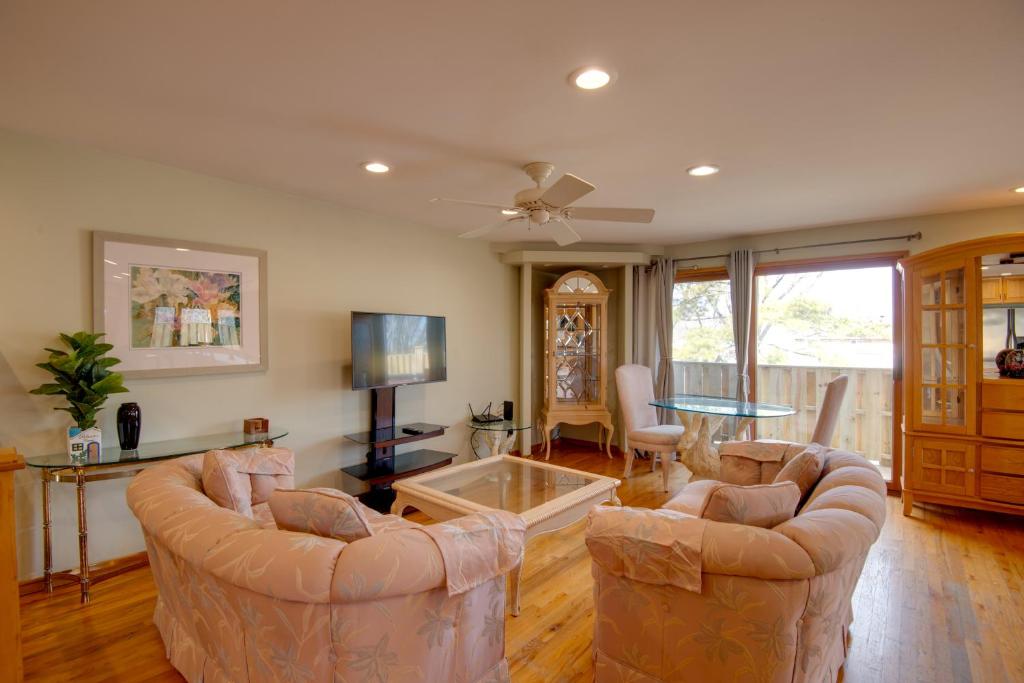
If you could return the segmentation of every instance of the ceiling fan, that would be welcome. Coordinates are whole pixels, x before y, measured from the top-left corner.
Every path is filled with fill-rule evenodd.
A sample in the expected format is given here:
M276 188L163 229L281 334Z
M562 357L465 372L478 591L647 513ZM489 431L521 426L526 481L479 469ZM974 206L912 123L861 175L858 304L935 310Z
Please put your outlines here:
M654 216L654 209L583 207L570 206L576 201L595 189L593 185L568 172L549 187L541 187L555 168L552 164L544 162L532 162L523 166L523 170L536 183L536 187L525 189L515 194L513 205L505 205L473 201L443 198L433 198L431 202L445 202L499 209L510 217L458 235L468 239L480 237L511 223L526 220L530 226L548 226L552 237L559 246L566 246L582 239L573 226L573 220L595 220L640 223L650 223Z

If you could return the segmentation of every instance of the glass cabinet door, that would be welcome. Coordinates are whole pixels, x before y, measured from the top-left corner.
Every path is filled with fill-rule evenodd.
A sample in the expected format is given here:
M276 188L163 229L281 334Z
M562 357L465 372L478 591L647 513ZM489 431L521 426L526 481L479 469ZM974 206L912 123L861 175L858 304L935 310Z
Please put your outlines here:
M571 403L592 403L600 400L600 353L601 333L599 321L600 307L589 303L576 302L572 303L560 303L555 306L554 372L555 376L554 389L555 401Z
M966 432L969 426L969 406L973 404L972 390L973 380L971 330L969 326L969 316L973 310L968 293L968 270L965 262L922 272L917 279L918 313L918 376L916 401L919 426L923 428L934 427L947 432Z

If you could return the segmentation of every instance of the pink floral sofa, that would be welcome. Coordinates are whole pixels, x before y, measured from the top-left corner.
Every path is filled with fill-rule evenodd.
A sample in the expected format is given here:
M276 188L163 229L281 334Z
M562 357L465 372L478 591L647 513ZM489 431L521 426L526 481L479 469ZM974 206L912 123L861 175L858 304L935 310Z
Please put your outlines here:
M252 486L252 516L219 506L204 494L202 483L203 454L161 463L139 474L128 488L128 503L142 527L158 594L154 620L164 640L170 662L189 682L300 681L413 681L482 683L509 680L504 650L505 573L521 559L524 530L520 518L504 513L468 516L444 525L433 525L430 535L415 523L363 509L375 533L350 543L310 534L278 530L266 511L267 486Z
M720 483L701 480L688 485L661 509L605 508L591 512L586 538L593 562L596 616L593 648L597 682L650 683L661 681L816 683L835 680L845 659L852 614L851 599L868 552L885 522L886 484L875 467L856 454L816 446L825 464L793 518L768 528L700 519L705 493ZM747 486L770 485L784 465L805 448L799 444L732 441L721 448L721 481Z

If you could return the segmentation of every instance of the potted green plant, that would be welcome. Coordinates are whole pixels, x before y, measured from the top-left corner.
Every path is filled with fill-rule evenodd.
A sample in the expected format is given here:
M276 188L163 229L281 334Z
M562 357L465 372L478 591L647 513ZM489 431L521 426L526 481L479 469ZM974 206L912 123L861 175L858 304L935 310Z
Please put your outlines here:
M47 361L36 365L54 375L55 381L43 384L29 392L36 395L65 396L68 405L53 408L69 413L76 424L68 429L68 453L75 458L85 456L94 451L98 454L102 444L101 431L96 425L96 415L110 394L127 392L122 374L109 370L121 360L105 355L114 348L111 344L99 342L103 334L80 331L70 335L61 333L60 338L68 350L46 348L50 355Z

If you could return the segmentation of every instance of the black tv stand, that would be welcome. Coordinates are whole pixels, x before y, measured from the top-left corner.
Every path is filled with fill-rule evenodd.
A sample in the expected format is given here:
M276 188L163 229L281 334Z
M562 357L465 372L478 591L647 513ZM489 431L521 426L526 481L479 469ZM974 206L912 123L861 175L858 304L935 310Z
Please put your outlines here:
M369 485L369 490L358 495L360 501L379 512L388 513L395 496L390 486L393 481L450 464L456 454L426 449L396 454L394 446L442 436L448 426L428 423L395 424L395 387L372 389L371 400L371 430L344 435L348 440L369 446L365 463L341 468L343 474ZM414 434L406 433L405 428L418 432Z

